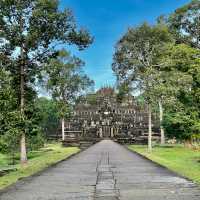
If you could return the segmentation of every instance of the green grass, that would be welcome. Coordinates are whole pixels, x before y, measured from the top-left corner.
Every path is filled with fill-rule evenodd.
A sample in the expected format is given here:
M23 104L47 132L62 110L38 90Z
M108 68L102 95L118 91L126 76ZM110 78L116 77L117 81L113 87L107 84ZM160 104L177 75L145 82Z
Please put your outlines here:
M0 189L2 189L14 183L21 178L30 176L36 173L41 171L49 166L58 162L68 157L73 154L78 153L79 149L75 147L64 148L60 145L62 144L54 143L56 144L52 144L44 145L46 146L38 151L30 152L28 157L29 157L28 163L26 166L22 166L19 164L14 165L17 169L17 171L10 172L10 173L4 176L0 177ZM8 164L8 158L6 155L0 154L0 168L4 168L9 165Z
M0 169L6 167L8 165L9 161L8 156L4 154L1 154L0 152Z
M185 177L187 177L197 183L200 184L200 151L186 148L181 145L167 146L162 146L164 147L158 146L154 147L152 153L148 153L146 146L140 145L132 145L128 146L129 149L137 152L143 155L149 159L158 163L179 174Z

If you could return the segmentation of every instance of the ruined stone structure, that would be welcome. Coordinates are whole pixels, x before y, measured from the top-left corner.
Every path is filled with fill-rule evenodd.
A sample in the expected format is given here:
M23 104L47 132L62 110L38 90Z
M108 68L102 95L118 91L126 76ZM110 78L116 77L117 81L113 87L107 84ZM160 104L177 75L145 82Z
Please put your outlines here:
M120 103L117 101L116 94L113 89L109 87L106 87L99 90L96 94L90 95L89 94L87 98L83 98L75 107L73 115L71 119L65 123L65 127L66 139L73 137L88 139L92 139L111 138L115 140L127 140L130 142L143 142L147 141L148 123L148 112L146 106L142 107L138 105L132 96L127 96L123 103ZM158 132L156 120L153 116L153 131Z

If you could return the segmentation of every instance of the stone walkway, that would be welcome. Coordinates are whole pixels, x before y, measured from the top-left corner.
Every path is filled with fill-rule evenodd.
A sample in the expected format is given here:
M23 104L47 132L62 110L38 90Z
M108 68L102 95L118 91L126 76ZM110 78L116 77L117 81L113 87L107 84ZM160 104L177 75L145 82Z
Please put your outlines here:
M16 186L11 188L7 192L0 195L0 200L95 200L93 199L100 200L200 200L200 189L191 182L186 180L167 170L158 166L147 160L129 151L123 147L109 140L104 140L70 159L59 164L55 167L47 170L40 175L25 181L20 181Z

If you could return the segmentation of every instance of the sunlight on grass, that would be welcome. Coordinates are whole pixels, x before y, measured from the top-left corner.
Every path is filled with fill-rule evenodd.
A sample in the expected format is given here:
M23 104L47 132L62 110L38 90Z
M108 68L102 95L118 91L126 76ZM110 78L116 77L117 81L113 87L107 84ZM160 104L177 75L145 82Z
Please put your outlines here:
M152 153L148 153L146 146L138 145L132 145L128 146L129 149L135 151L156 162L162 165L179 174L189 178L195 182L199 183L200 185L200 151L189 149L184 147L180 145L174 146L165 146L161 147L161 146L154 147Z
M29 153L29 160L27 166L23 167L22 166L18 164L16 165L17 169L17 171L10 172L10 173L2 177L0 177L0 189L1 189L11 184L16 182L19 178L27 177L36 173L39 172L47 167L60 161L68 157L73 154L78 153L79 149L75 147L64 148L60 145L62 144L54 143L56 144L49 144L47 145L39 151L34 151ZM4 160L6 160L6 156L1 154L0 157L0 166L4 166L8 163Z

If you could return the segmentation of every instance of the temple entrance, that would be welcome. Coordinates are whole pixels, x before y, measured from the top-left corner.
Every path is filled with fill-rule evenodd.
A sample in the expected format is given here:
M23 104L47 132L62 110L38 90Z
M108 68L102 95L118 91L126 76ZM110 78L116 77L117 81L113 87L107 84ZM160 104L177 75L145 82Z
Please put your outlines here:
M112 126L106 125L105 125L100 128L102 131L102 133L100 137L105 138L113 138L115 134L115 130Z
M111 127L109 126L102 126L102 132L103 138L110 138L111 136Z

